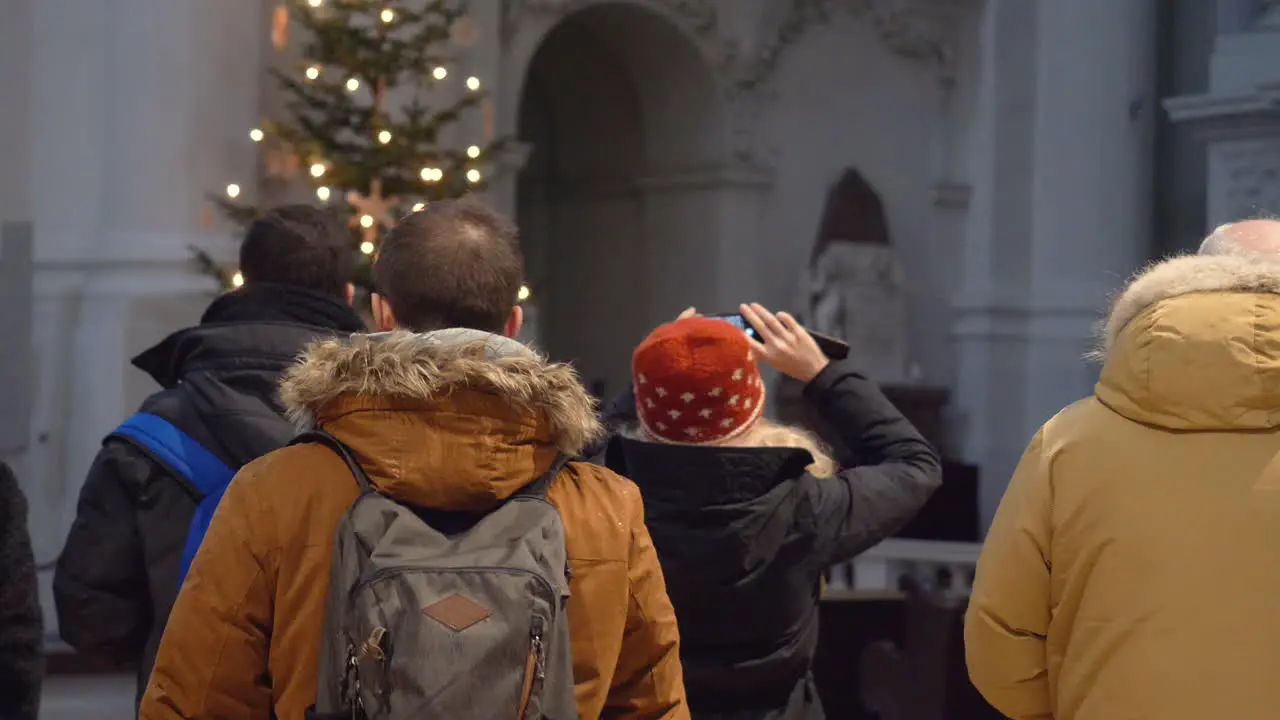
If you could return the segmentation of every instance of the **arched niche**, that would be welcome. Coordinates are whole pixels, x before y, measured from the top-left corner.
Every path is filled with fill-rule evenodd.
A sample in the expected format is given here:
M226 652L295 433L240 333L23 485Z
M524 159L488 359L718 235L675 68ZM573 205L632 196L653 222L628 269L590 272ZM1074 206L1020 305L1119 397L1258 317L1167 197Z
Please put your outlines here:
M728 171L725 104L722 86L699 43L667 15L642 2L581 3L542 27L526 28L513 42L509 57L524 64L512 131L529 151L516 185L516 216L522 232L530 278L535 294L531 312L537 342L554 358L576 363L587 382L604 381L607 392L618 391L627 380L631 350L649 329L691 304L713 311L742 292L731 288L754 284L753 240L734 227L745 217L730 205L741 202L741 179Z

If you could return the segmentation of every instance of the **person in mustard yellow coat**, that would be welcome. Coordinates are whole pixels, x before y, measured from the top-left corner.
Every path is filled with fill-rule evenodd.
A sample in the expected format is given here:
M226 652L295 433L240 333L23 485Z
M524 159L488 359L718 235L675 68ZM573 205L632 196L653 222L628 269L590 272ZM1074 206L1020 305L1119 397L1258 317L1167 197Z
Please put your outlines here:
M1100 350L1104 364L1095 394L1064 409L1036 433L1010 483L986 539L966 617L965 638L969 676L988 701L1010 718L1109 720L1124 718L1264 720L1280 714L1280 365L1280 222L1250 221L1219 228L1197 254L1165 260L1135 277L1113 303Z

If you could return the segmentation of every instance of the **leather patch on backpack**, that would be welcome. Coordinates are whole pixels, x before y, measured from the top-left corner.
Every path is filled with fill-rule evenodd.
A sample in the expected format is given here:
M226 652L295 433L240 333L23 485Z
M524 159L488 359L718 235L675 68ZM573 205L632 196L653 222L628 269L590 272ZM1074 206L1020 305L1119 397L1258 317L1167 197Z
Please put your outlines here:
M474 601L456 593L421 609L424 614L456 632L460 632L490 617L491 612Z

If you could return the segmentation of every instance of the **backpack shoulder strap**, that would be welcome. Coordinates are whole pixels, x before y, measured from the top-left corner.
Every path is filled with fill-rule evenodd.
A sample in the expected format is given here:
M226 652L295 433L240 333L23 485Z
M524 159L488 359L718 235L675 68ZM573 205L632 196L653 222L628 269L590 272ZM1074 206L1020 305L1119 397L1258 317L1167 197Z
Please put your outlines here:
M558 454L547 471L542 475L516 492L512 497L530 497L545 500L551 484L559 473L569 461L569 457L563 454Z
M150 453L191 484L204 497L217 494L229 484L235 472L213 453L170 422L156 415L148 413L136 413L128 418L107 436L127 439Z
M376 492L363 468L355 458L351 450L342 442L327 432L318 429L301 433L291 441L289 445L308 444L317 444L328 448L340 457L347 465L363 493L369 493Z

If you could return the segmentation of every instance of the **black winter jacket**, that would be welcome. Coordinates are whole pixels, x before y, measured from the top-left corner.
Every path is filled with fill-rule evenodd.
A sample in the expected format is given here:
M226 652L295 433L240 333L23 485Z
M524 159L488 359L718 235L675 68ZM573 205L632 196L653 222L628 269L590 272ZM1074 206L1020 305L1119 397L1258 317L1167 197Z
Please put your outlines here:
M693 716L701 720L815 720L824 717L810 671L817 644L821 576L830 565L850 559L900 529L918 512L941 482L941 462L935 451L872 383L844 362L832 363L805 388L804 396L839 437L831 439L856 451L860 463L828 478L816 478L805 471L813 457L802 449L675 446L615 437L606 462L638 484L643 494L646 518L679 622L685 684Z
M177 596L182 549L200 497L196 490L155 456L126 437L108 436L90 469L79 498L76 517L55 571L54 588L61 637L80 652L139 666L139 696L145 687L171 607ZM278 380L309 342L326 335L363 331L363 323L351 308L328 296L284 286L256 285L222 295L210 305L198 326L178 331L132 360L135 366L151 375L164 389L145 400L140 409L171 422L234 470L290 441L294 432L276 398Z
M44 661L42 642L43 634L42 613L38 595L35 565L27 524L27 503L14 475L7 465L0 461L0 720L37 720Z

